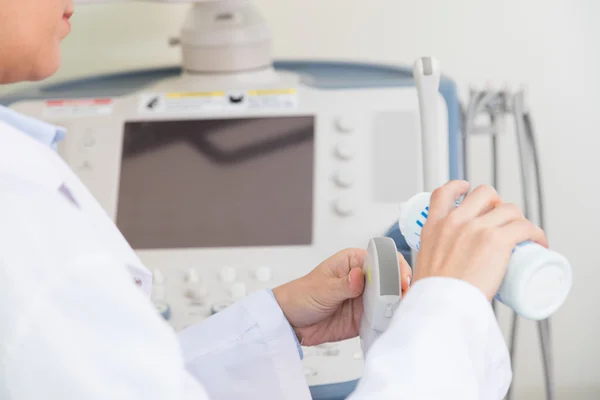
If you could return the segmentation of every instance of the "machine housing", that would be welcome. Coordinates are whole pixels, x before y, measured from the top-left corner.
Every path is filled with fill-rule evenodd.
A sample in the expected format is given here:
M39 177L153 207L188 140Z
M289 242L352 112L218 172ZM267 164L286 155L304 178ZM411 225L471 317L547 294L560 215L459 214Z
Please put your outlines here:
M154 276L153 300L176 332L201 321L249 293L271 288L302 276L337 251L350 247L365 248L372 237L387 235L393 237L400 251L410 260L410 251L397 230L398 205L423 189L419 105L410 69L367 64L281 61L269 69L230 75L192 75L177 68L147 70L66 82L0 97L0 103L23 113L66 128L69 132L57 149L110 216ZM315 398L346 398L362 375L364 364L359 339L304 348L305 375ZM462 177L460 110L454 82L443 77L440 87L438 129L443 151L440 155L450 180Z

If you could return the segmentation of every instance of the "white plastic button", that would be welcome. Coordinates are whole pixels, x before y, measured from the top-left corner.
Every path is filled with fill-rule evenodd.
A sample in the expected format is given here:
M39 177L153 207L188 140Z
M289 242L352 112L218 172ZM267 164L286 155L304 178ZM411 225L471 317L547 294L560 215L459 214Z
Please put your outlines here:
M354 131L356 126L356 122L353 118L348 116L343 116L345 117L339 117L336 121L336 126L339 131L343 133L350 133Z
M341 187L347 188L352 186L354 184L355 178L353 173L349 171L345 170L341 171L338 171L335 175L334 179L337 185Z
M333 356L337 356L340 354L340 350L337 348L331 348L333 349L329 349L323 352L323 355L326 356L330 357Z
M214 304L211 308L211 314L217 314L217 313L222 311L231 305L231 302L225 301L226 302L222 302Z
M311 357L315 355L316 354L315 351L314 347L306 347L302 346L302 350L304 357Z
M227 282L232 282L236 280L237 274L235 268L231 267L224 267L220 272L220 277L222 281Z
M203 299L207 297L208 297L209 293L208 289L204 286L202 286L200 287L195 289L196 294L199 299Z
M156 309L159 313L165 320L169 320L171 316L171 307L167 304L162 302L158 302L154 304Z
M77 170L81 172L94 170L93 169L93 166L91 162L87 160L85 160L81 163L80 163L77 169Z
M343 144L339 144L335 149L335 153L338 158L344 160L350 160L354 157L355 153L353 147L349 145Z
M338 344L334 343L323 343L321 344L316 346L316 347L324 349L330 349L337 348L338 346Z
M78 147L81 152L84 152L91 148L95 145L96 141L92 133L86 133L81 139L78 144Z
M166 281L166 279L160 270L161 269L155 268L153 271L153 283L158 284L160 285L165 283Z
M354 210L354 204L350 199L346 198L342 199L338 199L334 204L334 209L337 214L341 216L348 216L352 214Z
M235 283L231 288L231 295L233 300L236 301L241 299L245 297L247 293L247 289L245 284L243 283Z
M258 281L262 282L266 282L270 280L271 278L271 271L269 267L263 266L258 268L255 272L255 276Z
M385 312L385 317L388 318L392 318L393 314L393 310L392 305L388 305Z
M208 296L208 291L204 288L200 288L198 289L188 289L185 293L185 297L191 300L193 300L199 302L204 299Z
M164 286L160 285L154 285L152 290L152 294L151 297L156 301L161 301L165 299L165 291Z
M187 273L186 277L186 281L189 283L198 283L199 281L199 277L198 273L194 268L190 268Z
M208 316L207 314L207 310L200 308L193 308L193 309L186 311L186 316L191 317L201 317L203 318Z

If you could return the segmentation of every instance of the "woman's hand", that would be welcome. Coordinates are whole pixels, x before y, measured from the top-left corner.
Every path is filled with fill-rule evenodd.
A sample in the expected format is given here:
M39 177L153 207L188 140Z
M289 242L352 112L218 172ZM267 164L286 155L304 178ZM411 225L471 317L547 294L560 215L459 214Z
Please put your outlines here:
M274 289L273 292L280 306L302 344L308 346L348 339L358 335L363 311L362 295L365 283L364 276L362 270L366 250L360 249L346 249L334 255L323 262L307 275L299 279ZM412 273L410 267L399 253L401 277L401 287L403 292L408 290Z
M467 196L459 207L455 207L456 200L469 191L469 183L461 181L452 181L432 192L428 217L421 234L421 247L417 257L414 281L435 276L456 278L470 283L481 290L490 301L495 296L503 279L514 247L523 241L534 241L543 246L548 246L544 232L525 218L519 208L515 204L504 203L496 191L491 186L480 186Z

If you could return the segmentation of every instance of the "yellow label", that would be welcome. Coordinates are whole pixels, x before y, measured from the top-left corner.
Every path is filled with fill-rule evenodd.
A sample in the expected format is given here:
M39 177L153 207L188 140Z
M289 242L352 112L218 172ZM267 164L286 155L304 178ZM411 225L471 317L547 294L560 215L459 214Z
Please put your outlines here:
M279 95L289 95L294 94L296 93L296 89L265 89L263 90L252 90L248 92L249 97L250 96L258 96Z
M367 272L366 270L367 274L366 274L367 276L367 280L369 284L372 284L371 271L370 266L367 266Z
M221 97L225 96L225 92L190 92L188 93L169 93L168 92L167 97L171 99L180 98L203 97Z

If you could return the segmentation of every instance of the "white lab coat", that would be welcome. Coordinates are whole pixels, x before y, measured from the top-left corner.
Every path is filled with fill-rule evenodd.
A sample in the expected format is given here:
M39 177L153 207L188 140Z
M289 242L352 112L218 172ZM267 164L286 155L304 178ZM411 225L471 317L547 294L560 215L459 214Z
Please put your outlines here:
M306 399L310 397L294 338L282 312L268 292L255 293L211 318L176 335L157 313L149 299L151 276L109 218L59 156L47 146L0 121L0 400L39 400L93 399L102 400ZM449 400L502 399L512 378L506 346L489 304L480 292L468 284L450 279L435 278L417 282L403 301L388 331L372 348L366 360L365 374L351 399L440 399Z

